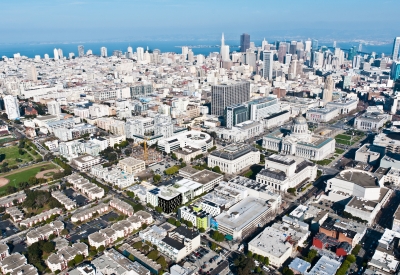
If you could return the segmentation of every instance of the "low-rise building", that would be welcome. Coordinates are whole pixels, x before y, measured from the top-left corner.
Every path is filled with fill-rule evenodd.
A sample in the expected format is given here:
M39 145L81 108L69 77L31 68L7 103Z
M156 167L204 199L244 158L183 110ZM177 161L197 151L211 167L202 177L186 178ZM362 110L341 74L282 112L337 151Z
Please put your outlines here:
M310 275L320 275L322 271L324 275L335 275L341 264L342 263L332 258L330 258L326 256L322 256L310 271L305 274Z
M309 181L313 181L317 175L317 166L312 162L307 160L300 157L291 156L275 155L271 155L265 159L265 169L261 170L256 176L257 182L271 186L275 190L279 192L286 192L289 188L293 188Z
M17 207L8 207L10 208L6 208L5 212L10 215L13 221L15 222L19 222L23 219L24 215L24 213Z
M174 261L178 262L195 250L200 246L200 235L197 231L191 230L187 228L182 226L178 227L173 230L169 232L157 226L152 227L140 232L139 235L144 240L148 241L157 246L158 250L163 253Z
M258 164L260 161L260 152L255 148L247 144L232 144L227 146L222 149L214 151L208 156L208 166L213 167L218 166L222 172L230 174L235 174L243 171L250 166L254 164Z
M188 131L186 132L181 132L170 137L162 139L158 141L158 146L160 150L169 153L179 148L182 148L190 145L191 147L201 149L202 152L206 154L207 150L213 147L213 140L209 134L203 132L197 131Z
M40 227L38 227L29 231L26 236L27 238L27 244L28 246L32 244L41 240L46 240L48 239L50 235L54 234L55 235L60 235L61 232L64 228L64 224L60 221L57 220L53 222Z
M150 275L150 271L142 265L137 262L138 261L133 262L124 256L114 249L106 250L103 255L93 260L92 263L94 265L97 272L101 272L103 274L115 274L126 275L130 274L135 275Z
M115 198L111 200L109 204L110 204L110 206L116 209L121 212L125 215L129 216L129 217L133 215L134 213L133 207L129 204L117 198Z
M49 267L52 272L61 271L62 271L67 268L68 268L68 262L72 260L78 255L82 255L85 257L89 256L88 255L88 246L84 243L76 243L71 246L68 246L63 248L59 250L55 253L50 254L46 261L47 266Z
M1 243L0 246L0 261L2 261L2 260L10 255L9 250L9 248L7 244L5 244Z
M179 149L177 149L173 151L177 158L178 159L182 159L184 163L185 162L188 163L192 161L195 157L203 153L201 149L199 148L194 148L190 146L186 146Z
M64 206L67 210L71 210L77 207L77 206L76 202L75 202L69 198L63 193L59 191L54 191L51 193L52 197L53 197L57 200L62 204L64 205Z
M54 208L54 209L49 210L41 213L37 215L26 219L21 221L19 224L21 226L30 227L40 222L45 221L50 218L54 215L58 215L62 213L62 210L58 208Z
M108 211L109 211L109 205L104 203L99 203L101 204L96 205L93 207L84 209L81 211L75 212L71 217L71 221L74 222L82 222L86 220L91 219L96 213L99 215L100 215Z
M92 175L105 181L121 189L126 188L133 184L135 181L135 176L124 171L119 168L104 167L101 165L98 165L91 167L90 172Z
M189 177L188 178L195 182L199 183L203 185L203 192L208 192L215 187L218 183L222 181L223 177L223 175L208 170L204 170L200 171L196 170L197 172Z
M276 113L270 115L264 118L263 119L262 121L265 129L271 129L276 127L282 124L283 123L288 122L290 118L290 112L287 110L283 110L283 111Z
M118 166L120 169L129 174L135 174L145 170L145 161L136 159L131 157L129 157L119 161Z
M99 188L96 184L89 182L90 181L77 174L73 174L67 177L67 181L72 184L75 190L78 190L85 195L91 200L99 199L103 197L104 195L104 189L100 187Z
M271 206L269 203L262 199L250 197L247 197L232 207L227 211L223 212L214 219L218 225L218 231L226 235L230 235L235 240L244 238L252 233L259 226L263 226L272 217L271 210Z
M97 165L101 162L101 158L100 156L82 155L81 156L74 158L71 161L72 165L74 166L81 171L89 171L93 166Z
M24 266L27 265L27 260L24 256L19 253L14 253L3 259L0 263L0 268L3 274L13 274ZM36 274L38 274L37 272L36 270Z
M326 122L330 121L339 115L339 109L337 108L329 108L331 109L325 108L314 108L307 110L306 117L306 119L309 121L320 123L321 122Z
M4 207L7 208L11 206L14 206L14 202L16 199L17 203L22 203L26 198L27 197L25 193L24 192L20 192L15 194L14 194L0 198L0 207Z
M362 115L355 118L354 124L354 128L364 131L370 130L371 131L377 131L384 126L384 125L387 121L391 121L392 117L390 114L386 114L375 112L367 112Z

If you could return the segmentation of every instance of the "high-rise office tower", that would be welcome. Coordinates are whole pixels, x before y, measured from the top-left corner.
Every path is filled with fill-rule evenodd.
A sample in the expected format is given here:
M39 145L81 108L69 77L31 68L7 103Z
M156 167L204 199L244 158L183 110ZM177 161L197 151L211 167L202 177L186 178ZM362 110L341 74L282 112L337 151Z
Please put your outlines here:
M246 52L250 47L250 35L245 33L243 33L240 37L240 42L241 50L239 51L243 52Z
M188 61L192 63L194 62L194 54L192 50L190 49L189 48L188 57Z
M263 54L263 63L264 61L263 68L263 77L267 80L272 81L273 65L273 51L264 51Z
M290 64L292 59L292 55L290 54L286 54L285 57L284 63L285 65L289 65Z
M7 95L3 97L3 98L5 110L8 116L8 119L12 120L19 119L20 115L19 105L17 97L15 97L11 95Z
M361 64L362 58L362 56L361 55L357 55L353 57L353 61L352 63L353 69L359 69Z
M27 79L31 80L32 81L37 81L37 71L35 66L28 66L27 69Z
M359 43L358 48L358 52L362 52L362 43Z
M61 108L60 103L54 100L52 101L47 102L48 112L49 114L53 115L57 115L61 114Z
M318 51L318 40L314 39L312 41L312 50L316 51L317 49Z
M140 47L138 47L136 51L137 57L137 61L143 61L144 59L144 48Z
M227 106L224 112L224 114L225 124L228 129L230 129L236 125L243 122L248 120L248 107L242 104L233 104L235 105Z
M100 56L103 57L107 57L107 48L105 47L101 47L100 52Z
M59 48L58 51L59 59L63 59L63 52L61 48Z
M269 50L266 48L268 44L268 41L265 40L265 37L264 40L262 42L262 50Z
M285 42L281 42L279 43L278 56L278 61L281 63L285 62L284 61L285 56L287 52L287 43Z
M245 64L246 64L252 67L254 72L256 69L256 54L253 52L247 52L244 54L245 58Z
M55 48L53 52L54 52L54 60L59 60L59 57L58 50Z
M313 42L309 39L305 41L305 51L307 52L311 52L312 43Z
M228 61L230 60L229 55L229 46L227 45L225 45L224 36L224 34L222 34L221 42L221 46L220 50L221 60L224 61Z
M182 55L185 61L187 58L187 57L189 49L187 46L183 46L185 47L182 47Z
M396 61L392 63L391 70L391 78L395 81L397 81L400 77L400 62L396 62Z
M131 46L128 46L127 51L128 53L132 53L133 55L133 50Z
M211 115L223 116L225 108L234 104L237 104L249 101L250 97L250 82L232 82L228 83L225 83L217 85L211 85Z
M334 83L331 75L330 75L326 77L325 82L323 94L323 100L325 103L330 102L332 101L332 97L334 85Z
M400 37L396 37L394 40L393 47L392 55L392 59L395 61L399 60L399 55L400 41Z
M78 48L78 55L79 57L83 57L84 55L84 46L83 45L79 45Z
M289 53L293 55L297 54L296 53L297 43L297 41L291 41L289 49Z

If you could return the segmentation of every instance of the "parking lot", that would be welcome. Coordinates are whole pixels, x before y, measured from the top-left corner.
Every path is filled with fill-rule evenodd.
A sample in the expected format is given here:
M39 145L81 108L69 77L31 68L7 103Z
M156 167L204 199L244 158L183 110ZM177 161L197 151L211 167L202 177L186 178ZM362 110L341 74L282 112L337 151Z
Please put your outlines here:
M13 235L19 232L20 232L20 230L14 226L14 225L11 221L7 220L0 222L0 228L2 235L3 238L5 238Z
M74 233L70 234L68 240L74 243L75 242L81 239L87 238L88 236L89 235L100 230L105 228L109 226L109 223L105 220L107 220L107 218L103 219L104 214L101 218L97 218L89 222L75 228ZM111 213L105 214L107 215L114 212L109 212Z
M198 249L193 252L183 259L183 262L184 266L191 267L195 266L199 269L199 273L202 274L212 274L215 269L218 273L217 267L223 263L224 261L217 253L205 247L199 247Z
M89 202L88 198L87 198L74 190L71 188L69 188L64 191L66 196L77 203L78 206L81 207L88 204Z

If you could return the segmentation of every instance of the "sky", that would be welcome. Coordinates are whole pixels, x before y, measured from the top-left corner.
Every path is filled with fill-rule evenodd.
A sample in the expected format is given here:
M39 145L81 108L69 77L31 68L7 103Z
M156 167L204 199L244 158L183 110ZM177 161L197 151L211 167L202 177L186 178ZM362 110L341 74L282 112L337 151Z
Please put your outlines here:
M400 26L397 22L400 0L230 0L79 0L0 0L2 13L0 21L0 44L35 42L42 43L63 42L67 43L78 42L132 40L218 40L224 31L226 40L238 39L239 35L244 32L251 34L252 38L260 39L264 37L289 39L310 37L322 40L341 40L348 41L358 39L370 41L392 41L394 36L400 36Z

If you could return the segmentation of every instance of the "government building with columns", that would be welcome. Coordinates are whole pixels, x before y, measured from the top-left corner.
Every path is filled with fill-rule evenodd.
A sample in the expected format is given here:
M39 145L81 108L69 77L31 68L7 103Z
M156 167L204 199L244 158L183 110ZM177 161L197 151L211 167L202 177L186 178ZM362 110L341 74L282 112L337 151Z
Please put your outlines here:
M283 154L297 156L313 160L322 160L331 154L335 152L335 141L333 138L329 138L313 135L308 129L307 121L303 116L299 116L294 119L289 130L281 128L264 136L263 141L263 147L267 149L279 152Z

